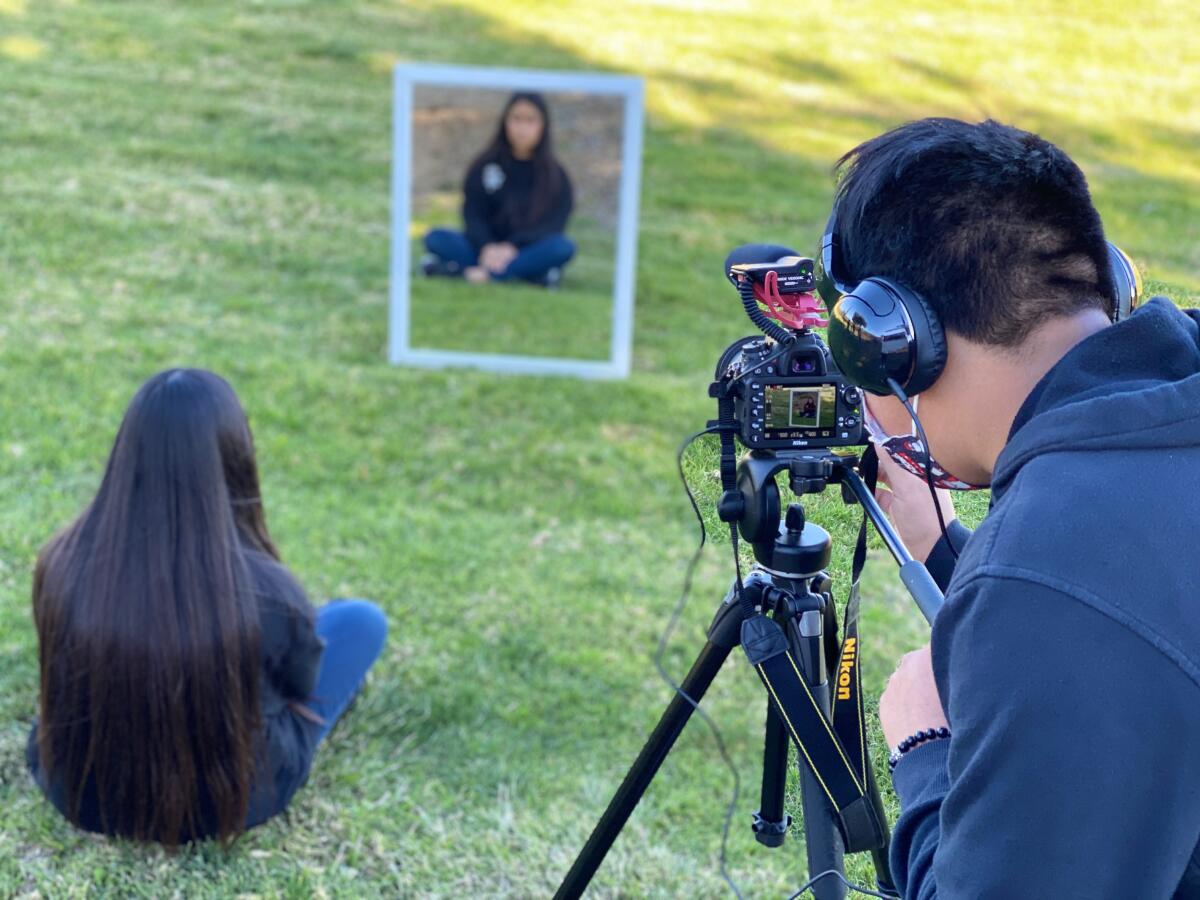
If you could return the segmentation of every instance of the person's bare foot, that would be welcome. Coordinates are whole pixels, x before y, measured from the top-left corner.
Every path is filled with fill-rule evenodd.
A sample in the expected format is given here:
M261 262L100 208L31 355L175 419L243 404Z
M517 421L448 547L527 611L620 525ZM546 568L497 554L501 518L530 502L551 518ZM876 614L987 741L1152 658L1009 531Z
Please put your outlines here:
M465 279L472 283L484 283L490 280L490 273L483 266L470 266L465 269L463 273Z

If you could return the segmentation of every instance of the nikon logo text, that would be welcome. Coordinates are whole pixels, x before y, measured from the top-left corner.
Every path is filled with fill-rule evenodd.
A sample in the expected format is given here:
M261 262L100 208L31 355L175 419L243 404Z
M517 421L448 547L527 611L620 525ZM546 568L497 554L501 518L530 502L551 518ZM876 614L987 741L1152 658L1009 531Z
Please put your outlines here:
M837 699L842 700L850 700L850 689L852 673L855 662L854 658L856 643L856 638L850 637L844 641L837 679Z

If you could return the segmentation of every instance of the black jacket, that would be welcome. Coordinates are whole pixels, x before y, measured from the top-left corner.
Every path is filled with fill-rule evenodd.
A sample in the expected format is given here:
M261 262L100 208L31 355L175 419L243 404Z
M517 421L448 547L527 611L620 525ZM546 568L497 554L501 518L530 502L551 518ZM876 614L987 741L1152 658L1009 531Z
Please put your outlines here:
M1023 404L993 473L991 510L977 531L956 528L955 543L966 542L932 632L932 661L937 685L952 731L951 740L924 743L902 757L893 776L902 807L891 850L892 869L905 898L1138 898L1200 898L1200 565L1194 528L1200 520L1200 311L1180 311L1166 299L1155 298L1122 323L1102 330L1079 343L1046 375ZM934 571L948 551L940 545L929 560Z
M534 169L532 162L509 159L472 166L465 176L463 214L467 238L477 250L486 244L507 241L520 248L546 237L564 232L573 204L573 189L565 170L559 164L560 188L553 204L534 222L524 221L532 200Z
M315 745L315 727L288 705L290 701L301 701L313 694L323 646L313 627L314 611L301 586L286 568L261 552L246 549L245 554L255 587L261 626L262 674L260 680L260 705L263 717L262 760L256 776L246 826L254 826L281 811L306 778ZM66 816L67 810L65 788L59 779L47 780L40 768L37 751L37 722L33 723L27 744L27 763L33 777L47 798ZM90 779L84 790L79 823L85 830L100 832L99 797ZM184 835L184 839L199 839L215 835L216 821L207 821L198 835Z

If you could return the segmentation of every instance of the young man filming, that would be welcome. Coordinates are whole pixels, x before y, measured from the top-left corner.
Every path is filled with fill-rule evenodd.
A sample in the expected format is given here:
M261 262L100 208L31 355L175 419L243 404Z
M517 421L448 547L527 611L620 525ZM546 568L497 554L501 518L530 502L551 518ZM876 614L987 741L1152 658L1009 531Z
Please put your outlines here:
M909 123L859 146L845 157L835 210L843 282L879 277L904 287L936 329L920 334L907 393L929 446L898 399L871 395L867 407L880 458L880 499L915 557L924 559L947 592L929 646L903 657L879 703L882 725L894 759L893 779L902 807L891 850L892 871L905 898L1200 898L1200 574L1194 529L1200 518L1200 316L1157 297L1114 325L1116 297L1108 246L1082 172L1062 151L1037 136L1001 124L932 119ZM947 488L991 487L989 514L973 534L956 521ZM933 474L946 530L938 522L926 468Z

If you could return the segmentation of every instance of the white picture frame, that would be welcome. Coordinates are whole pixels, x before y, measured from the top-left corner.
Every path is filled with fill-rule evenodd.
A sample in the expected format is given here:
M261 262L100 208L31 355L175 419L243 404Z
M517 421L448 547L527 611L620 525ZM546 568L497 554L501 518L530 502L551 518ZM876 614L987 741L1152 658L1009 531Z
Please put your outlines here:
M644 110L644 86L641 77L580 72L402 63L394 67L391 239L388 358L391 364L434 368L465 367L510 374L559 375L596 379L628 378L632 361L633 317ZM590 360L453 351L414 347L410 343L411 204L413 88L418 85L542 91L567 91L623 97L621 168L617 216L610 351L608 360Z

